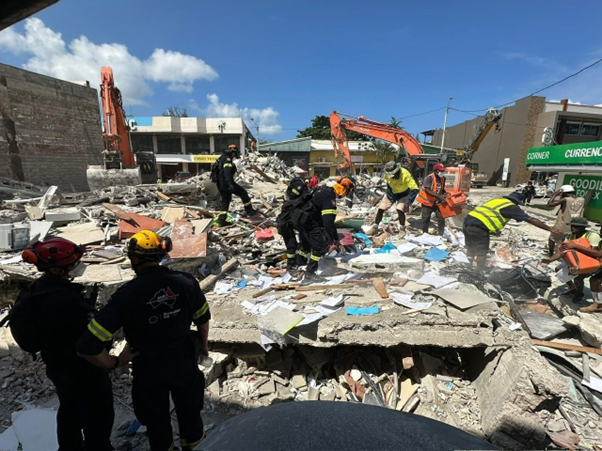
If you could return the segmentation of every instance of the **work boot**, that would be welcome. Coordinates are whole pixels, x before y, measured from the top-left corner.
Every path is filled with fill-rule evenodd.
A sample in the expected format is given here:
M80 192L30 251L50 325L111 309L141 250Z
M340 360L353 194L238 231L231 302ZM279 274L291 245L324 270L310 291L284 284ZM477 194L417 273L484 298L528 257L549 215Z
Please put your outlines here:
M586 307L580 308L579 311L583 313L593 313L602 312L602 303L599 303L595 302L590 305Z
M327 281L326 279L320 276L315 273L306 273L303 280L301 284L303 286L315 284L323 283Z
M219 216L217 222L217 226L219 227L223 227L231 225L231 221L230 223L227 219L227 216Z
M400 238L404 238L406 234L406 231L405 226L400 226L399 229L398 235Z
M251 217L259 215L259 211L255 209L251 206L247 207L245 207L246 216Z
M585 295L582 293L574 293L572 297L572 302L575 303L582 303L585 299Z

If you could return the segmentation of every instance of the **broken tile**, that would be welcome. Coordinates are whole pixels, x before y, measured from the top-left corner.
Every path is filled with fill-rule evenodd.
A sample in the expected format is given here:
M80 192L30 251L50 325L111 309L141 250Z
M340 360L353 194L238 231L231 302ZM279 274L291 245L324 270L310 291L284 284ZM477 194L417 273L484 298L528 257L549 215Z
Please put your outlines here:
M187 258L194 258L205 257L207 252L207 233L193 234L194 229L193 224L185 220L176 220L172 230L171 237L173 245L173 249L169 254L172 259Z
M99 243L106 239L104 232L93 221L88 223L78 224L72 224L58 229L59 231L58 236L71 241L79 245L83 245Z

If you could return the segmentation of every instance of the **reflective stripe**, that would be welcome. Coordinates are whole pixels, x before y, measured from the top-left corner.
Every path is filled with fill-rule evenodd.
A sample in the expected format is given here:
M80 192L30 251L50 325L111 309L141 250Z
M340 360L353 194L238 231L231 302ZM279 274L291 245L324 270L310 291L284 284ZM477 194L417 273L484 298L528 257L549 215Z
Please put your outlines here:
M418 202L428 207L433 206L436 198L426 193L424 185L421 188L417 197ZM431 192L437 192L437 186L436 175L434 174L430 174L432 181L430 189ZM441 187L443 188L445 185L445 179L441 176Z
M321 257L320 256L316 256L312 254L310 257L312 260L316 261L320 261Z
M173 451L175 448L175 443L172 443L170 447L169 446L168 451Z
M220 211L219 215L220 213L220 215L224 215L228 214L228 211Z
M293 188L291 191L295 194L299 195L300 194L299 191Z
M227 167L231 167L234 166L230 163L226 163L222 166L225 168Z
M336 215L336 209L329 209L327 210L322 210L322 215L327 215L332 214Z
M291 259L295 258L296 254L287 254L287 258L290 259Z
M469 215L481 221L488 229L491 233L499 233L509 221L509 219L503 217L500 211L504 208L515 205L514 203L506 199L493 199L474 209Z
M203 433L200 439L197 440L192 442L188 442L188 441L182 438L180 438L180 443L184 450L185 449L192 450L205 439L206 435L205 429L204 431L203 429Z
M113 335L101 325L94 319L88 324L88 330L95 336L100 340L104 342L112 339Z
M197 319L203 316L209 309L209 307L208 303L205 303L201 308L194 313L193 318L193 319Z
M248 202L243 204L243 206L246 206L244 207L251 205L252 202L250 201Z
M303 257L307 257L308 254L303 251L299 250L298 249L297 254Z

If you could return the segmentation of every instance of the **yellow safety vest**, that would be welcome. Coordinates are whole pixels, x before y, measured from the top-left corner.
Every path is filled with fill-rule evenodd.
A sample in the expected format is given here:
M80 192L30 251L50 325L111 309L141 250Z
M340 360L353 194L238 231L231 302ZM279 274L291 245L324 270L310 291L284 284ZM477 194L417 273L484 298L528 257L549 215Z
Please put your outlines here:
M404 168L400 168L401 174L398 178L391 178L385 174L384 178L388 184L394 194L399 194L404 192L408 190L416 189L417 191L418 186L409 171Z
M504 208L516 205L511 201L504 198L500 198L491 200L471 211L469 215L481 221L491 233L499 233L510 220L502 216L500 211Z

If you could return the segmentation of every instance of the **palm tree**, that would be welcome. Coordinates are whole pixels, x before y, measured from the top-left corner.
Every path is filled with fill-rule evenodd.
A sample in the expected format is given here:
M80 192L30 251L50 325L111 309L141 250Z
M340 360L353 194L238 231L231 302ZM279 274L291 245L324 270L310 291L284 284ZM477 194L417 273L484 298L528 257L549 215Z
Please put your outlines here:
M385 164L389 159L389 155L396 152L395 147L391 144L387 142L377 141L373 141L371 144L372 149L377 155L377 162Z
M404 129L403 128L401 125L403 121L396 118L392 116L389 125L394 128L400 129Z

